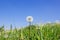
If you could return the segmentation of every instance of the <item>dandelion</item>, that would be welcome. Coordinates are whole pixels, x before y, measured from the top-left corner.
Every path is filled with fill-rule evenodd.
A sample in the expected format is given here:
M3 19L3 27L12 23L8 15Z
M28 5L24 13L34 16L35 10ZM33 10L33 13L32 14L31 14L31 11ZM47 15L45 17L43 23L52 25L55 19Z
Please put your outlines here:
M27 20L28 23L29 21L30 25L33 20L33 17L31 16L27 16L26 20Z
M32 21L33 23L33 17L31 16L27 16L26 20L27 20L28 23L29 21L29 27L31 24ZM30 40L30 26L29 28L29 40Z

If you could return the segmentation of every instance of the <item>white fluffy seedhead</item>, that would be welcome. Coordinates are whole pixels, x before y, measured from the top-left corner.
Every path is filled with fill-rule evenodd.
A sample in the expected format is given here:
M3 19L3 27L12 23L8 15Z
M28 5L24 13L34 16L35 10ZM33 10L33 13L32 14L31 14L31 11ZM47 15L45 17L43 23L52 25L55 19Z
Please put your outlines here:
M27 16L26 19L27 22L32 22L33 21L33 17L31 16Z

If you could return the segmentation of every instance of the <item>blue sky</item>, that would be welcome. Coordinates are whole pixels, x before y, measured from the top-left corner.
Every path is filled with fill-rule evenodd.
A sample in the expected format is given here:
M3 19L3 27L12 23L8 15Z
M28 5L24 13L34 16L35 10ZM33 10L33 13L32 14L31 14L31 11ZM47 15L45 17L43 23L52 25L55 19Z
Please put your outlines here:
M56 20L60 20L60 0L0 0L0 26L4 24L5 26L9 26L11 24L14 26L24 26L28 24L26 21L26 17L29 16L33 16L34 20L33 23L37 23L49 21L54 22Z

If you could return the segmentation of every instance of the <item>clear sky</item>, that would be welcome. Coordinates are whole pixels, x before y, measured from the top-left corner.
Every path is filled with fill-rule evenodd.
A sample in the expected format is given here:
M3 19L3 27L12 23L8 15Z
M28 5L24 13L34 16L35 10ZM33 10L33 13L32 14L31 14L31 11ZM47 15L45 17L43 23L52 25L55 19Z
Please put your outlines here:
M28 16L33 16L34 20L33 24L34 23L37 23L49 21L54 22L56 20L60 20L60 0L0 0L0 26L4 24L5 26L9 26L11 24L15 26L23 26L27 25L26 18Z

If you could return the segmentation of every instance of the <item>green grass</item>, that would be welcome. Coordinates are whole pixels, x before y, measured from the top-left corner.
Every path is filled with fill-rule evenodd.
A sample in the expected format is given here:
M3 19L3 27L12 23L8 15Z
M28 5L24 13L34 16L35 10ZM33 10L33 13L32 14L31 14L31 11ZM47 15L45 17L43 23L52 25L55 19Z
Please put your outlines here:
M11 27L11 30L4 31L4 26L0 27L0 40L30 40L28 39L33 40L60 40L60 24L53 23L52 25L52 23L50 24L48 23L42 26L40 25L41 26L37 25L31 25L24 28L19 29L19 31L16 27L13 31L12 29L12 25ZM29 32L29 27L30 29L30 35Z

